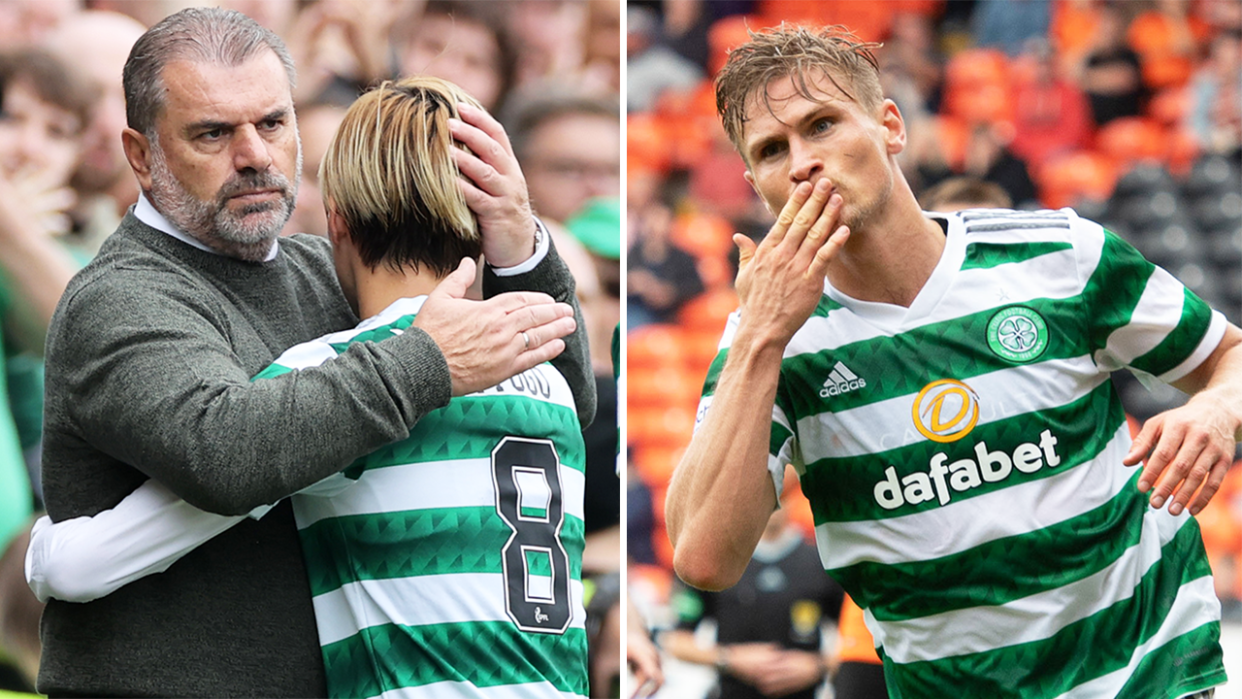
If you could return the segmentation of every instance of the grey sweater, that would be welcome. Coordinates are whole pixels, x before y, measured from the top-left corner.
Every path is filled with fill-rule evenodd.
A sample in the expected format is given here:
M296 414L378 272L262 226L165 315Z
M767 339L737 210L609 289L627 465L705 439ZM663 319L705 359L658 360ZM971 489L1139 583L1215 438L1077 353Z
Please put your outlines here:
M327 241L305 235L282 239L278 257L271 262L249 263L200 251L140 222L130 213L93 261L70 283L53 320L48 340L43 474L47 513L56 521L110 509L148 477L157 478L190 503L220 514L241 514L310 485L378 447L405 437L420 417L450 400L451 382L444 358L428 335L415 329L381 344L360 343L326 365L261 382L248 380L289 346L357 323L335 279ZM261 520L246 520L191 553L164 572L136 582L86 605L51 601L42 620L43 656L38 686L46 694L180 696L323 696L326 690L309 589L291 510L286 499ZM485 295L515 288L537 289L574 304L572 276L553 251L530 273L505 279L486 272ZM595 398L584 332L577 332L556 364L571 381L585 425L594 415Z

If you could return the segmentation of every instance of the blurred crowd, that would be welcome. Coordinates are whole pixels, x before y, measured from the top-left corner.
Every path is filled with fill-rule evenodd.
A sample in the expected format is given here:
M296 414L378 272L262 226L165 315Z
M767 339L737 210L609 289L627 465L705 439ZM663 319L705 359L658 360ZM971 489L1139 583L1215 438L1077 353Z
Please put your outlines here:
M592 347L600 399L600 413L586 435L588 450L585 574L597 577L593 630L601 636L620 633L607 619L619 602L620 533L616 387L609 350L611 333L620 321L621 249L620 0L540 0L483 2L427 0L0 0L0 334L4 350L0 391L0 689L31 691L38 662L38 606L21 576L26 534L41 505L39 474L43 342L50 317L70 277L91 259L139 194L120 143L127 116L120 73L131 48L146 28L184 7L207 4L239 10L279 34L288 43L298 70L295 99L303 156L298 205L284 232L326 235L326 221L316 173L327 146L347 108L361 92L383 80L423 73L447 79L469 91L504 124L527 179L532 206L551 231L557 248L573 269ZM617 684L617 653L600 653L593 679L604 688Z
M683 628L687 618L671 569L671 549L663 527L664 491L692 431L698 398L728 314L738 305L732 285L737 263L731 235L764 236L773 219L743 178L745 167L718 123L712 80L731 48L747 40L747 31L781 24L844 25L862 39L882 44L876 51L885 95L898 103L908 129L908 144L898 160L922 205L963 189L1013 209L1072 208L1118 233L1237 323L1242 317L1242 4L1233 0L908 0L805 3L788 0L631 0L627 6L627 402L629 555L633 595L657 630ZM1242 622L1242 466L1236 466L1210 507L1199 515L1227 619ZM1124 371L1114 378L1128 412L1138 421L1185 400L1174 388L1150 391ZM793 523L812 536L809 507L799 496L787 501Z

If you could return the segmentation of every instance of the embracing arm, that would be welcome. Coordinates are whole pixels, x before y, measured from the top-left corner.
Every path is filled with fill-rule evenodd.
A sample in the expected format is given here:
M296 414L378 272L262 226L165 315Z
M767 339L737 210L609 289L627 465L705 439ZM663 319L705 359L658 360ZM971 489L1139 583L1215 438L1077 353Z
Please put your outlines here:
M137 579L165 571L175 562L202 544L244 519L207 513L187 503L155 480L148 480L113 508L102 511L92 517L77 517L53 524L48 517L41 517L34 526L25 561L26 580L39 600L45 602L50 598L73 602L87 602L104 596Z
M157 480L194 506L219 514L240 515L297 491L341 469L360 456L403 437L425 413L448 402L451 384L444 358L428 335L415 329L382 343L356 343L332 362L255 383L234 348L238 340L230 317L196 285L171 283L157 275L137 274L125 284L96 280L76 289L60 308L49 339L44 471L47 482L67 497L93 486L96 472L103 475L110 460L120 461ZM94 513L63 507L63 498L48 499L48 512L54 520ZM112 270L112 280L129 275L125 270ZM87 468L59 469L59 465L76 463Z
M1159 414L1146 421L1124 462L1132 466L1146 460L1138 488L1144 493L1152 488L1151 505L1158 508L1169 502L1169 512L1176 515L1188 508L1192 515L1199 513L1220 487L1233 461L1237 443L1242 439L1242 330L1229 323L1219 344L1199 366L1173 385L1192 396L1185 405Z
M711 405L670 482L666 502L666 523L674 549L674 569L686 583L706 589L723 589L738 582L777 502L776 487L767 468L772 415L784 349L794 334L807 320L821 298L827 265L849 236L844 226L828 234L840 208L840 195L829 196L829 183L824 179L814 188L804 182L795 191L768 235L757 247L742 235L734 238L742 248L737 286L741 308L739 321Z

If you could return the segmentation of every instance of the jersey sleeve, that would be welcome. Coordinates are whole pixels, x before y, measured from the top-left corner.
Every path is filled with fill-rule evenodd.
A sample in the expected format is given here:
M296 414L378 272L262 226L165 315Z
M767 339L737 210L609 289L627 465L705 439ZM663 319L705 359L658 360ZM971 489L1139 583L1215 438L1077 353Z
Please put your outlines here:
M1168 383L1181 378L1193 370L1213 351L1224 335L1226 319L1165 270L1149 262L1131 245L1112 232L1082 219L1076 219L1074 225L1080 274L1084 279L1083 303L1093 357L1097 365L1108 371L1130 366L1142 378L1149 376Z

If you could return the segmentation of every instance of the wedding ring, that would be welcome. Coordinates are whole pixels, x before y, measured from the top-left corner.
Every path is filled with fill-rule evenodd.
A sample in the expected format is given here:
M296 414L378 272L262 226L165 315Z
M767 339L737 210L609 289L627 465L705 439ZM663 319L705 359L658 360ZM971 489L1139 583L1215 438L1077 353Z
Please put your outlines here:
M524 349L529 349L530 342L528 334L522 330L521 335L524 342Z

